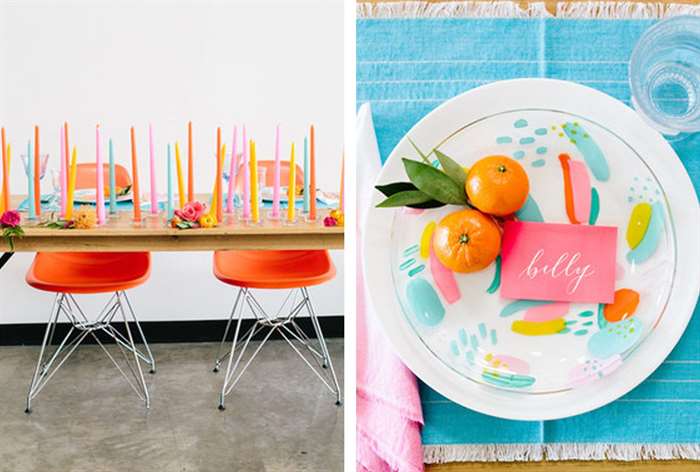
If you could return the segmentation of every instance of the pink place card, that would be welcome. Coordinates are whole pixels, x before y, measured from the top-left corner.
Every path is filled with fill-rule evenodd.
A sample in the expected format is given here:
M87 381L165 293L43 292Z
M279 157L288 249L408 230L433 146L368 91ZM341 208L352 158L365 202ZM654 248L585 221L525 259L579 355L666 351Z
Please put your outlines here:
M509 221L505 223L502 246L501 296L505 298L594 303L612 303L614 298L617 228L613 227Z

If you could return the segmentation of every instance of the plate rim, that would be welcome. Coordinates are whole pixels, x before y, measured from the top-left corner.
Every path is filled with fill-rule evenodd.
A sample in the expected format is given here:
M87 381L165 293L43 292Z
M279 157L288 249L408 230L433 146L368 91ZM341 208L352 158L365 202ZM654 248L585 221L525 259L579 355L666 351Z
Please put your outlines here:
M407 335L415 337L404 317L393 291L384 289L391 281L388 251L380 249L389 241L392 218L386 218L386 211L374 208L381 198L375 191L363 225L361 246L367 306L374 310L385 334L402 361L423 381L443 396L463 406L488 415L514 420L551 420L578 415L606 405L632 390L658 368L678 342L691 318L700 292L700 247L691 243L700 240L700 206L690 178L677 155L668 142L622 102L600 91L574 82L541 78L526 78L493 82L467 91L444 102L420 119L400 140L389 155L376 180L382 183L398 171L392 163L410 135L416 139L416 132L440 115L461 107L468 110L464 105L492 94L494 108L508 103L508 109L531 108L548 108L565 110L599 123L629 143L638 141L645 152L635 149L654 172L666 195L678 253L684 250L691 253L678 258L667 310L674 315L662 317L653 332L630 356L645 358L647 362L637 362L615 372L600 381L557 393L526 394L497 389L474 382L466 382L448 367L425 356L420 351L429 352L425 346L408 343ZM695 205L687 201L687 195L695 195ZM608 124L609 116L622 117ZM580 97L577 103L572 103L571 96ZM606 389L600 389L601 382L606 382ZM676 283L680 279L691 283ZM593 118L605 115L605 119ZM678 230L682 222L683 232ZM464 117L463 122L472 121Z

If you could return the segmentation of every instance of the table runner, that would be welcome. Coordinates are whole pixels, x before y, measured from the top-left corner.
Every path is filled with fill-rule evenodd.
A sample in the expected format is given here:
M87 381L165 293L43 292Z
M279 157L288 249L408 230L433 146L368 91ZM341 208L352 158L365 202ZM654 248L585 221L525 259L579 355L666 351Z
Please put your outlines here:
M462 16L475 14L467 6L473 2L460 2L450 7L412 3L381 7L361 6L360 15L375 14L386 17L431 11L435 18L357 19L357 103L371 102L381 157L385 159L409 128L442 102L471 88L497 80L524 77L548 77L574 81L596 88L628 104L630 99L627 77L628 58L637 39L654 20L579 20L549 18L542 4L533 4L524 12L501 6L490 11L481 6L478 15L508 16L527 16L531 18L444 18L445 8ZM697 307L683 339L659 369L637 388L616 402L590 413L563 420L540 422L507 421L477 413L452 403L421 383L421 395L425 424L422 435L425 463L492 460L641 459L700 458L700 311ZM700 187L700 134L671 143L688 171L697 192ZM659 11L626 8L641 17L658 16ZM606 16L618 15L620 10L611 7L604 10ZM591 13L583 4L578 12Z

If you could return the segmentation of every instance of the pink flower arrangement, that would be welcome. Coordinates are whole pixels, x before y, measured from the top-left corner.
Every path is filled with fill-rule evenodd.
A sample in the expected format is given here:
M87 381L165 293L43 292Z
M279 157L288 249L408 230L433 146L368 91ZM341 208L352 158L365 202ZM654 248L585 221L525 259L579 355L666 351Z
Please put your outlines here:
M186 203L184 207L180 210L175 210L174 212L177 217L184 221L194 223L198 222L201 217L206 211L206 205L203 204L197 201Z
M11 251L14 251L14 238L20 238L23 236L24 232L20 225L21 221L20 213L15 210L8 210L0 215L0 227L2 230L1 234L9 246Z
M20 213L15 210L8 210L3 213L0 217L0 225L4 228L15 228L20 225L21 220Z
M214 216L207 213L207 205L197 201L186 203L182 209L174 211L174 216L168 222L168 226L175 229L210 228L217 226L218 222Z

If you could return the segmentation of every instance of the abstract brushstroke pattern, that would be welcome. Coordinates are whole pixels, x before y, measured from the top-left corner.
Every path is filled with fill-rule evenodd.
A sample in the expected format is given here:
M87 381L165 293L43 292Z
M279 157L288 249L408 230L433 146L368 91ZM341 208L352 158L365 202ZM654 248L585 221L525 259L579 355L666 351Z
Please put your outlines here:
M431 244L430 255L430 259L429 264L432 277L435 283L443 297L448 304L453 304L461 298L461 294L454 273L443 265L439 260L432 249L432 245Z
M665 215L663 205L658 201L652 204L651 213L648 226L642 239L635 248L627 253L627 261L631 263L639 264L644 262L650 258L655 253L661 239L664 228Z
M495 269L494 276L490 285L487 289L487 293L492 294L496 292L500 286L501 280L501 266L502 262L500 257L502 256L498 255L495 261Z
M445 315L445 309L437 294L431 284L424 279L419 277L410 279L406 286L406 296L409 306L417 321L421 324L432 327L438 325L443 319Z
M581 154L596 180L601 181L607 181L610 176L610 170L606 158L601 150L585 129L576 122L568 122L561 127L571 143L575 145Z
M529 194L525 203L516 213L517 218L521 221L536 222L544 222L544 219L538 205L534 199L531 194Z

